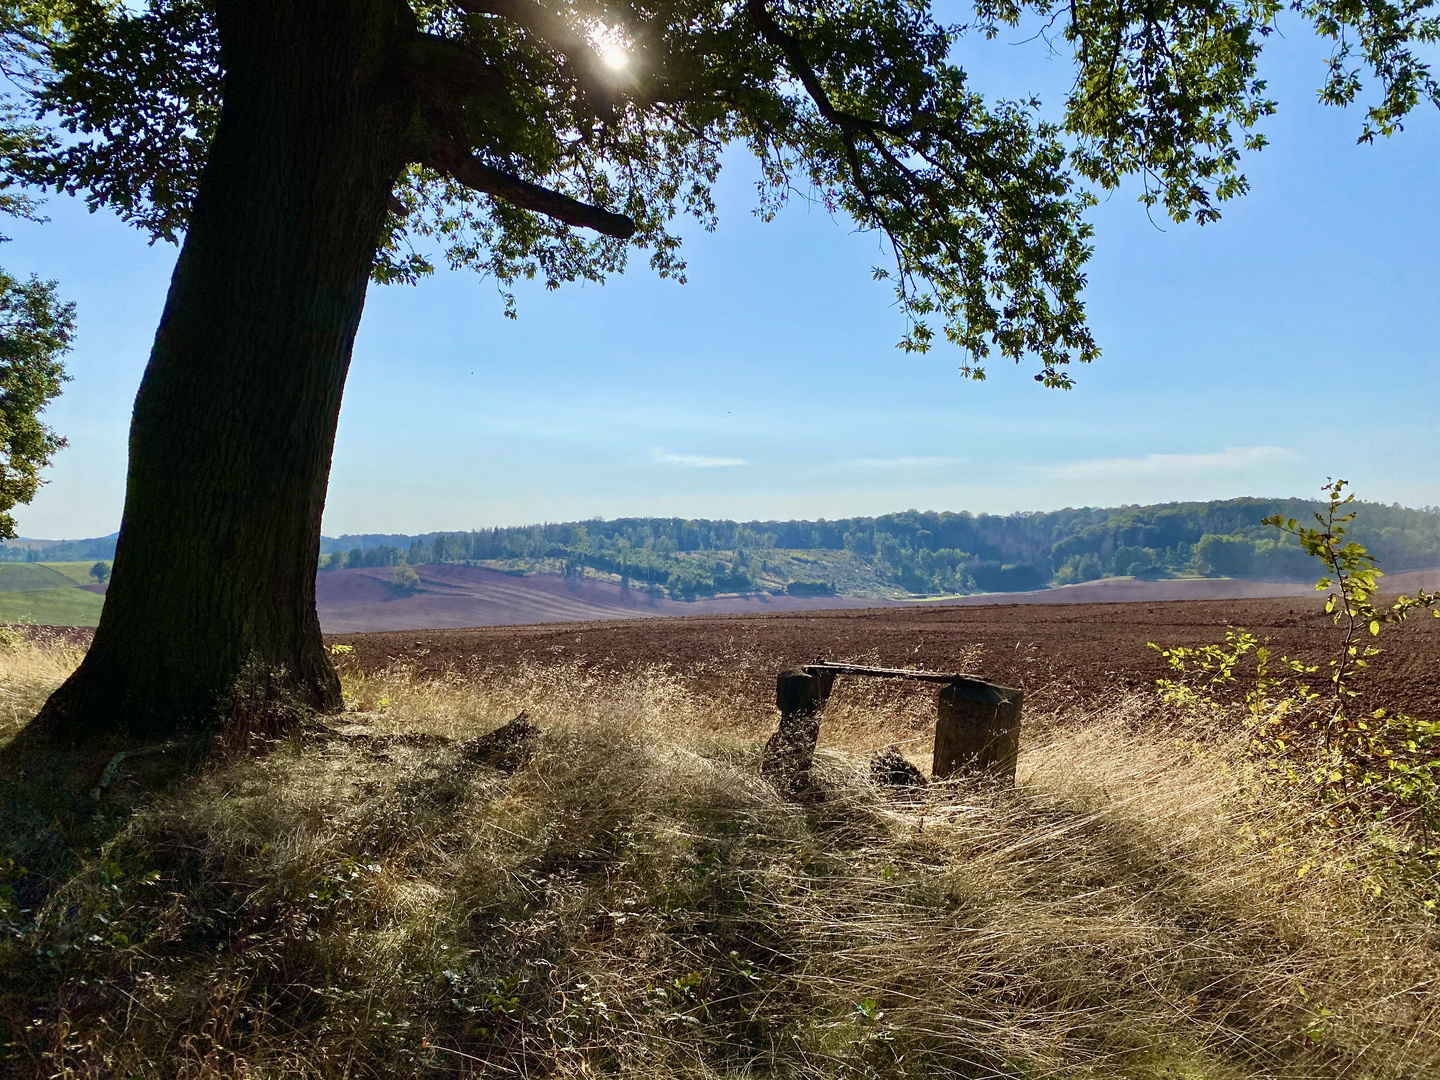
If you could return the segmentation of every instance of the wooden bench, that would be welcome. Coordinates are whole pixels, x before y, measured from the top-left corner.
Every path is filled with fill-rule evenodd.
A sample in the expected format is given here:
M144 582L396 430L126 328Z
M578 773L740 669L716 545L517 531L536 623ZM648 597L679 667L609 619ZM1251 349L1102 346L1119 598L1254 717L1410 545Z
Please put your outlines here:
M971 675L821 661L781 673L777 678L776 702L781 714L779 728L766 744L762 771L793 789L808 785L824 707L839 676L890 678L939 683L932 778L943 778L962 771L979 771L1013 785L1015 779L1024 691L993 684Z

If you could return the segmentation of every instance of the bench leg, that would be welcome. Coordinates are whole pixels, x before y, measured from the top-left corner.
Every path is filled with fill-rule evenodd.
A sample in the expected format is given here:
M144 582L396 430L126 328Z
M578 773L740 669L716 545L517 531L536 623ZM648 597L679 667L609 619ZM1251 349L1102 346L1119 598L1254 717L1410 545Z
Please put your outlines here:
M795 791L808 786L828 681L800 670L783 672L777 679L776 703L780 711L780 720L777 732L767 741L762 761L762 772L781 788Z
M939 692L932 777L941 778L963 770L987 773L1009 785L1014 785L1018 756L1023 695L1020 690L981 684L983 688L960 685L948 685Z

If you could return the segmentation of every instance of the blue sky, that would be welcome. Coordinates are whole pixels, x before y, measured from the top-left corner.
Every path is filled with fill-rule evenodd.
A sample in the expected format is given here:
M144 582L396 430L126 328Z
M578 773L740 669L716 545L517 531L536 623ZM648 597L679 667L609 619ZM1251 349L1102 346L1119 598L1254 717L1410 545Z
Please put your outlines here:
M1385 144L1355 146L1362 116L1314 104L1324 50L1297 25L1270 47L1266 70L1282 111L1265 126L1273 145L1245 162L1254 189L1211 227L1152 222L1127 189L1093 210L1097 247L1085 301L1104 354L1069 394L1032 382L1033 365L992 364L988 383L959 377L960 356L946 346L918 358L893 348L903 328L885 286L870 282L869 268L883 259L875 239L798 201L768 226L752 216L754 169L736 153L719 186L720 229L688 234L689 285L657 281L642 264L606 285L519 291L519 321L506 320L492 282L445 272L417 287L371 288L342 413L325 532L411 532L631 514L750 518L867 514L909 508L998 512L1245 495L1314 495L1328 475L1347 475L1363 498L1439 505L1440 273L1440 117L1430 108ZM79 306L79 343L68 364L74 377L48 418L69 440L39 497L16 513L22 535L54 538L102 535L119 526L129 416L176 252L66 198L50 200L48 225L12 224L0 260L12 272L52 276ZM1070 78L1070 65L1019 33L966 50L974 86L990 95L1038 94L1057 104Z

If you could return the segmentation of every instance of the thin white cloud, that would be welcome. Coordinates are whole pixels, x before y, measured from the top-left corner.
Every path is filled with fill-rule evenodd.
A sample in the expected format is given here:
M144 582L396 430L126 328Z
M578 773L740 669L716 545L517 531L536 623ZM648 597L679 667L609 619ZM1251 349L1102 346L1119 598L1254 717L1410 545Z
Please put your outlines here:
M743 459L732 457L692 455L669 453L662 448L656 447L651 450L651 462L655 464L667 465L685 468L715 468L744 466L747 462Z
M912 471L941 468L965 463L969 459L956 457L892 457L890 458L859 458L846 461L843 466L848 469L883 471L893 470L898 471Z
M1292 449L1273 446L1229 447L1220 452L1185 454L1152 454L1141 457L1089 459L1070 463L1039 467L1037 471L1050 478L1070 480L1190 476L1240 472L1262 468L1293 464L1303 460L1303 456Z

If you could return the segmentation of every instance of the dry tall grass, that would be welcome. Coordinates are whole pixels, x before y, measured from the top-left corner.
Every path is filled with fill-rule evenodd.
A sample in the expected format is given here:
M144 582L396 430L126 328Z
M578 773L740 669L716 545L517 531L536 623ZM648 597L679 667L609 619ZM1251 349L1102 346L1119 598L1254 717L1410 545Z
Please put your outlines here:
M825 796L800 805L783 800L758 774L759 743L775 723L724 694L702 697L660 669L607 682L560 661L473 680L416 681L403 670L345 676L354 710L321 731L215 767L144 807L0 947L13 982L0 1013L15 1075L151 1077L551 1076L740 1077L1424 1077L1440 1073L1435 923L1399 888L1380 891L1356 866L1383 836L1344 837L1311 828L1304 809L1254 794L1239 746L1167 734L1150 700L1126 699L1099 714L1030 716L1017 790L964 781L935 785L911 804L869 784L865 762L876 745L899 740L924 765L929 698L837 695L818 768ZM528 762L510 772L478 762L475 739L525 708L543 733Z
M8 743L31 719L49 696L80 662L85 651L74 640L44 628L22 629L0 627L0 744Z

